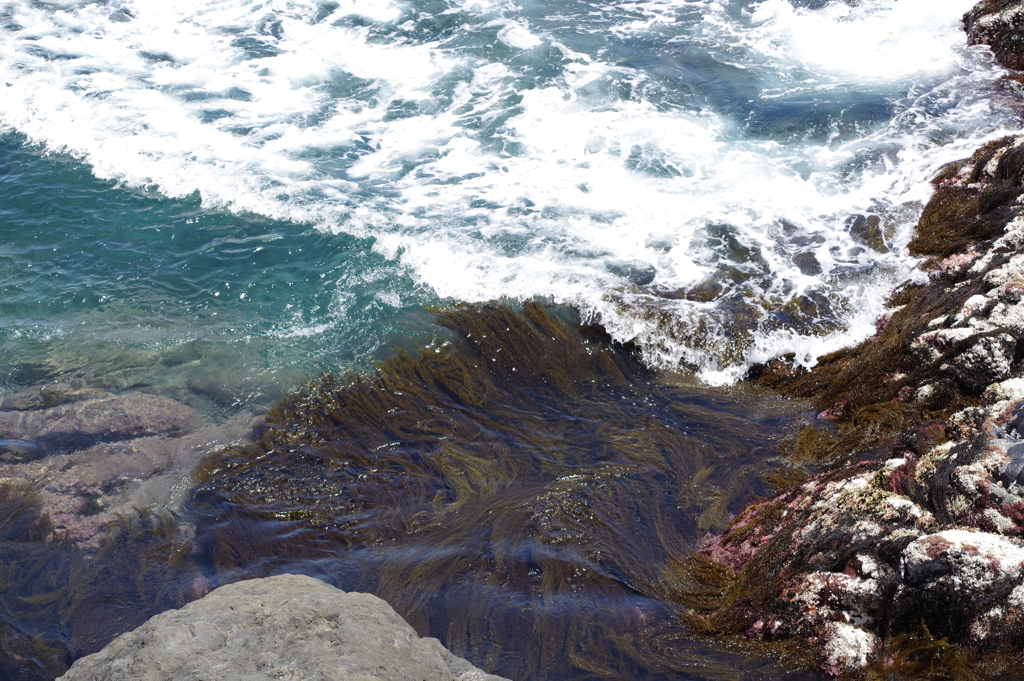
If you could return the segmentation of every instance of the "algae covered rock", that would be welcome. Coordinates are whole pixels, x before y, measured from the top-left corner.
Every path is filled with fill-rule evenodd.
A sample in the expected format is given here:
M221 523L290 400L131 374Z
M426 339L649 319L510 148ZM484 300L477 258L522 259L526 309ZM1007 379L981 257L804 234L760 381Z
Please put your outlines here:
M948 530L916 539L904 551L901 562L903 582L917 586L928 586L935 590L961 591L969 597L963 605L969 611L980 609L995 599L1007 595L1019 582L1024 566L1024 548L1010 540L993 534L960 530Z
M502 681L448 652L435 638L422 638L384 601L370 594L344 592L310 577L289 574L225 585L184 607L157 615L135 630L118 637L100 652L78 660L62 678L66 681L176 681L180 679L217 679L221 681L256 681L261 679L384 681Z
M811 463L815 475L798 476L777 496L746 508L723 535L712 541L688 568L695 583L682 596L691 605L690 626L782 651L837 677L866 673L872 678L1000 678L1024 672L1024 510L1024 209L1024 136L1009 136L986 144L967 159L945 166L934 179L935 194L924 210L909 252L924 257L921 280L903 285L890 299L891 313L878 323L876 335L859 345L823 357L813 370L800 372L777 362L753 377L762 383L817 402L819 425L806 427L783 447L796 468ZM977 10L1004 9L1001 21L1018 21L1017 3L991 2Z

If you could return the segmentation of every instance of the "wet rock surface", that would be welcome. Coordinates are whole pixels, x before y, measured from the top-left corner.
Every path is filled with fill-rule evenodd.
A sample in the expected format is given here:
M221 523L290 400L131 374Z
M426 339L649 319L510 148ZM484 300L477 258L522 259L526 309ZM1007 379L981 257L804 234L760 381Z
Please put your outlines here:
M216 678L225 681L252 681L260 679L394 681L503 681L450 654L435 638L422 638L384 601L370 594L344 592L310 577L289 574L225 585L184 607L157 615L135 630L117 638L98 653L79 659L63 677L64 681L176 681L180 679Z
M771 498L747 507L726 532L709 542L690 571L698 586L690 595L695 627L758 645L793 651L831 676L879 678L1020 678L1024 666L1024 336L1024 136L1011 136L988 143L968 159L948 165L937 174L935 194L924 210L909 250L924 258L925 283L908 283L891 298L892 314L879 322L878 334L861 345L826 357L810 372L799 372L779 362L764 367L753 379L795 395L818 400L820 425L806 428L788 443L788 455L797 468L810 462L818 472ZM995 0L981 3L964 17L971 44L987 44L1007 68L1024 68L1024 1ZM867 223L855 225L867 236Z
M1010 666L1019 665L1019 648L1024 632L1024 500L1015 494L1016 486L1000 479L1009 461L1005 439L999 438L998 415L1006 409L1006 402L997 402L984 409L975 407L950 419L953 438L920 455L909 451L881 462L867 461L810 480L770 500L748 507L726 534L710 544L702 553L733 570L739 581L760 576L765 586L743 605L740 620L745 639L767 641L798 637L812 643L819 667L835 677L856 674L868 665L884 668L901 653L894 648L902 638L922 638L977 655L1011 651ZM736 615L740 604L729 604Z
M964 25L971 45L987 45L992 49L997 59L1008 68L1018 70L1024 69L1024 11L1019 0L983 0L964 16Z

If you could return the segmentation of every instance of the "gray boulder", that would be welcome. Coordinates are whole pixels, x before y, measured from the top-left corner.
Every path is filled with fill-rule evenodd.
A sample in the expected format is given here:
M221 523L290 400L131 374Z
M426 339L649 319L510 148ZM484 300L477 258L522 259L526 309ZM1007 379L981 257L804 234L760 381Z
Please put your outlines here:
M385 601L368 594L343 592L316 579L298 575L283 575L225 585L182 608L160 613L135 630L117 638L98 653L79 659L61 679L68 681L253 681L286 679L300 681L504 681L451 654L434 638L421 638Z

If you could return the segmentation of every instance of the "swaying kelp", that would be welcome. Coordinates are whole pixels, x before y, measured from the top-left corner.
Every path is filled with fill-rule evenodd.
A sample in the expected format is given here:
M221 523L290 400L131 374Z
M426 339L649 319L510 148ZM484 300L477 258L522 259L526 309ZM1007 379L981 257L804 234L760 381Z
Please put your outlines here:
M201 467L190 507L197 523L196 543L213 581L229 581L287 571L305 571L348 589L368 590L385 598L422 633L440 637L456 653L514 679L609 678L764 678L765 663L744 661L695 641L682 625L685 607L674 599L677 569L706 530L721 530L752 492L768 490L761 477L774 453L773 445L796 410L793 402L667 381L642 366L631 353L591 331L561 322L536 304L527 304L520 314L499 306L461 308L440 313L439 323L457 333L461 341L431 345L414 354L400 353L368 377L320 377L269 413L266 431L255 445L214 454Z
M40 509L35 491L24 483L0 480L0 681L50 680L62 674L76 657L98 651L114 637L137 626L159 612L183 605L189 598L193 580L199 576L189 558L188 544L170 517L145 514L113 523L98 549L82 548L54 539L52 526Z

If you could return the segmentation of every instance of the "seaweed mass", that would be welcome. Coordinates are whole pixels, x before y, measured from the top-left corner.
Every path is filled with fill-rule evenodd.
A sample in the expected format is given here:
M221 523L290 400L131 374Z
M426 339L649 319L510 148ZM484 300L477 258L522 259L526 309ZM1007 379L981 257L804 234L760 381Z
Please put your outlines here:
M5 534L6 598L20 605L4 634L3 661L10 679L46 677L81 654L93 652L113 630L130 628L158 609L178 606L218 584L287 572L305 572L349 590L369 591L383 596L413 625L492 670L529 678L632 678L637 673L668 674L701 667L710 678L755 677L775 667L768 659L756 662L689 638L675 594L698 535L724 528L752 491L768 492L777 442L797 414L792 402L758 391L714 390L656 374L599 332L561 320L532 302L517 312L497 305L440 311L438 321L458 336L381 363L372 376L320 377L269 412L254 441L207 454L192 475L196 485L178 515L194 525L194 536L183 536L170 516L142 516L87 541L56 541L34 489L8 482L4 490L13 513ZM119 564L143 554L145 570ZM75 569L83 561L97 571Z

